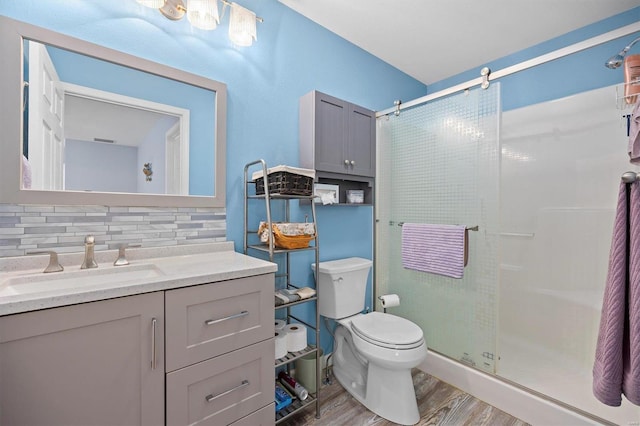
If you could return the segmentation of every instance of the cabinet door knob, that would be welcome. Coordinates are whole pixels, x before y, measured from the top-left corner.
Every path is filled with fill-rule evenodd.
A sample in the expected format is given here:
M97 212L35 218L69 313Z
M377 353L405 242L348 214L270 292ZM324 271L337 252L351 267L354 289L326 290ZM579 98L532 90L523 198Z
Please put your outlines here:
M349 160L344 160L344 164L347 166L349 166L350 163Z
M351 160L350 163L352 167L355 166L355 161L353 160Z

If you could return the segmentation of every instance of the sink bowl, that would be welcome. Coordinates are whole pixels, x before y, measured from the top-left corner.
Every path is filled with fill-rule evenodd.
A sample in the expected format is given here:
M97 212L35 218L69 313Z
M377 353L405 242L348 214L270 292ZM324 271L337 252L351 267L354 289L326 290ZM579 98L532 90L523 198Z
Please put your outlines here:
M128 283L133 283L165 275L155 264L134 264L125 266L88 269L50 273L43 273L14 276L0 280L0 297L3 297L64 290L70 290L114 284L122 285Z

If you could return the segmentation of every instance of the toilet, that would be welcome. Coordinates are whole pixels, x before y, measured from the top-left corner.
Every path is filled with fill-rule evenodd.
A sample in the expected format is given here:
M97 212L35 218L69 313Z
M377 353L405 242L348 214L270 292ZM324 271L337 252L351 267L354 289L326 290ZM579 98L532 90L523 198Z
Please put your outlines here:
M372 260L354 257L318 263L319 314L337 321L333 356L333 373L340 384L357 400L374 413L393 422L406 425L417 423L420 418L412 380L411 369L419 365L427 356L427 349L422 330L414 323L406 319L386 313L374 312L364 314L366 285ZM311 267L315 272L315 263Z

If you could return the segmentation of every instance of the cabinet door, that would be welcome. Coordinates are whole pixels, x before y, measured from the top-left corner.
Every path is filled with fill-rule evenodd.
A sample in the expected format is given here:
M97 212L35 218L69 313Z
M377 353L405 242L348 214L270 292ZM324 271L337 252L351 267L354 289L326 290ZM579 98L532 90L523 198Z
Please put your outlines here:
M349 162L349 169L348 173L361 176L374 177L376 164L375 151L375 113L369 110L353 104L349 104L349 129L346 158Z
M0 317L0 424L13 425L160 425L164 423L164 361L163 357L164 337L163 327L164 297L161 292Z
M347 162L345 147L346 147L348 135L349 103L322 93L316 91L315 104L315 125L314 129L315 151L315 169L321 171L340 173L349 173L349 167Z

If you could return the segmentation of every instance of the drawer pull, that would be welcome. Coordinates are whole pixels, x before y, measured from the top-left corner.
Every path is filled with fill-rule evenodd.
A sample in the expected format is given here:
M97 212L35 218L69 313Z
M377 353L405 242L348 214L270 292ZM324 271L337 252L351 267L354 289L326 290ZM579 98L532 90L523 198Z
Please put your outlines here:
M250 313L247 311L241 311L240 313L232 315L222 318L214 320L209 320L205 321L205 325L211 325L215 324L229 320L242 317L247 315Z
M244 387L249 385L249 381L247 380L243 380L240 385L221 393L215 396L211 395L206 396L205 399L207 402L211 402L219 398L229 394Z

